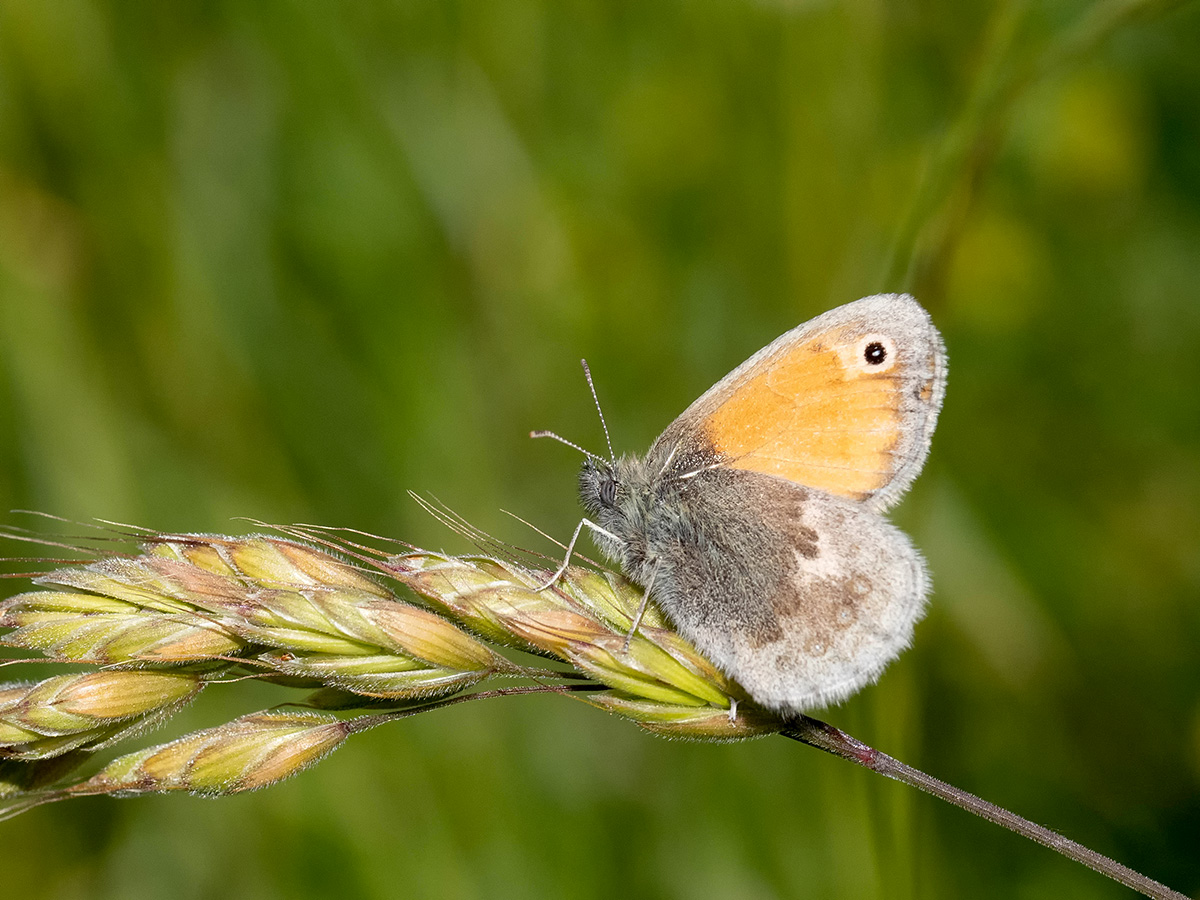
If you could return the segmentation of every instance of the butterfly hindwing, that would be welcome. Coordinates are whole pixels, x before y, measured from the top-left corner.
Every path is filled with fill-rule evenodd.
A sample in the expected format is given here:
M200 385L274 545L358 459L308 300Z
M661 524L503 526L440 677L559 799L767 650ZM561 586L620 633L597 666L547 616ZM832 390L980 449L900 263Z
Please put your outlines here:
M655 580L654 598L715 665L734 676L758 702L773 708L806 709L839 701L871 681L910 643L914 624L923 613L928 584L923 562L904 534L861 504L758 473L714 469L697 476L687 498L690 514L701 530L663 556Z

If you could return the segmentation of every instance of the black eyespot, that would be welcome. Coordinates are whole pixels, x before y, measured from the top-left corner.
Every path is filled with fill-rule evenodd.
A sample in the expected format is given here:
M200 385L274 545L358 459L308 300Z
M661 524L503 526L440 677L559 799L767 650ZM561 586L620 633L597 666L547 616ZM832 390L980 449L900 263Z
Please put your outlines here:
M600 485L600 499L602 504L606 506L611 506L615 503L616 485L615 479L608 477L601 480Z
M884 345L877 341L869 343L864 349L863 356L866 363L873 366L879 365L886 361L887 357L887 351Z

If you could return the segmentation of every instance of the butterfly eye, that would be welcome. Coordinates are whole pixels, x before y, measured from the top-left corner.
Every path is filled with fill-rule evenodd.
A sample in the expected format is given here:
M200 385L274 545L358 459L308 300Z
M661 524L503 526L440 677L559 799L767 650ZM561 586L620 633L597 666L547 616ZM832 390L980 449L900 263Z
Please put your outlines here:
M614 479L610 478L604 478L600 484L600 499L603 505L607 506L611 506L615 503L616 483Z

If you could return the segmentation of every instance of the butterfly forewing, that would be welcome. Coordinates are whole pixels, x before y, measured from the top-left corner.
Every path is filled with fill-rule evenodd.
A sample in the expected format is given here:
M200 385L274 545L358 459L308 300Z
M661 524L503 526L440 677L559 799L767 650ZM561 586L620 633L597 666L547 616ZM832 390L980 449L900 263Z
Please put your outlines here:
M843 306L789 332L748 360L694 403L659 439L656 449L678 442L702 446L725 466L773 475L846 498L869 501L878 509L892 504L922 466L941 402L945 375L945 357L940 338L922 307L905 295L880 295Z

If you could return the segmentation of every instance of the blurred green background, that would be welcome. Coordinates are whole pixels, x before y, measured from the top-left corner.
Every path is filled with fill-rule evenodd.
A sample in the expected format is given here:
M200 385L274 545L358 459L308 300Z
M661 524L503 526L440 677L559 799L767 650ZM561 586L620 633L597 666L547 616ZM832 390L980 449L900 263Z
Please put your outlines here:
M824 717L870 743L1194 895L1200 882L1200 3L744 0L651 3L518 0L196 3L6 0L0 4L0 505L181 530L248 531L234 516L356 526L436 548L468 549L419 510L405 490L430 492L496 535L545 550L553 548L499 511L510 508L563 538L577 522L574 452L526 436L548 427L599 450L603 441L577 363L590 359L618 450L640 450L703 389L775 335L828 308L878 290L913 290L943 330L952 362L948 396L928 468L895 518L927 553L936 591L914 646L876 685ZM215 801L183 797L72 801L0 825L0 882L4 896L29 898L518 897L1119 898L1129 893L1025 840L783 739L720 747L670 743L561 698L526 698L423 715L359 737L313 771L266 792ZM264 705L253 689L212 692L172 726L199 728Z

